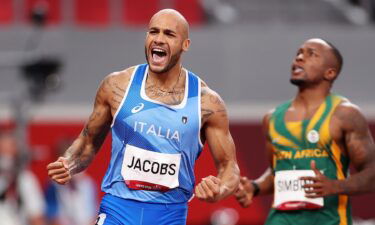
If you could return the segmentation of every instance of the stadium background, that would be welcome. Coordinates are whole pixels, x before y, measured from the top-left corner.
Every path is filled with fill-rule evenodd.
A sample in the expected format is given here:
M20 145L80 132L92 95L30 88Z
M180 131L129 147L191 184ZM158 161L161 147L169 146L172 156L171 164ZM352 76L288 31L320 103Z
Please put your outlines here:
M145 26L153 13L162 8L174 8L183 13L190 22L192 43L190 51L183 56L184 66L196 73L221 95L227 104L231 121L231 131L237 147L237 155L242 174L254 178L259 176L267 167L260 122L263 114L279 103L292 97L297 90L288 82L291 62L299 45L305 40L312 37L322 37L334 43L341 51L344 57L344 68L334 87L334 91L344 95L360 106L368 119L374 136L375 132L375 75L375 58L374 1L318 0L313 1L305 0L231 0L71 0L0 0L0 123L2 128L17 127L26 128L25 136L33 156L30 165L43 186L47 182L46 166L53 158L56 143L62 138L78 135L90 111L97 86L102 78L108 73L144 62L144 48ZM258 197L248 209L241 209L231 196L225 201L215 204L206 204L195 199L190 204L188 225L212 224L211 215L219 215L222 220L229 216L239 217L237 224L262 224L272 201L272 197ZM374 194L352 197L353 213L359 224L362 220L375 221ZM102 149L87 170L99 186L110 155L110 134ZM30 65L53 58L60 69L48 73L41 81L35 78L36 74L25 69L25 65ZM207 148L195 165L197 179L216 172ZM35 7L40 10L48 9L46 25L35 25L39 17L32 22L29 15Z

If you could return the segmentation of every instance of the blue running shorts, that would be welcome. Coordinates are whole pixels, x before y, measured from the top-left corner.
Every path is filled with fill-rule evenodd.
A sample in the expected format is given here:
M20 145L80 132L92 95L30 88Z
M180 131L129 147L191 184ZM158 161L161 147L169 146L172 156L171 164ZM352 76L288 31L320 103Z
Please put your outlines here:
M105 194L100 205L99 214L97 219L95 225L186 225L187 212L188 207L187 203L177 203L173 204L140 202L133 200L120 198L109 194Z

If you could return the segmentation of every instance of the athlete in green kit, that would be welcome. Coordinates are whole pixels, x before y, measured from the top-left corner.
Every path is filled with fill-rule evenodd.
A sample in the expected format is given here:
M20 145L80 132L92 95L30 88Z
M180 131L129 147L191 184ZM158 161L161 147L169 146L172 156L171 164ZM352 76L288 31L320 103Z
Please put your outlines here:
M246 207L250 204L254 196L274 193L274 203L266 222L267 225L275 225L298 224L339 225L353 224L348 196L375 191L375 146L366 121L360 110L347 99L331 92L332 85L340 72L343 62L341 54L336 47L327 41L320 39L309 39L299 49L293 61L291 71L291 83L298 87L298 92L294 99L280 105L266 115L263 120L263 126L266 138L266 147L271 165L261 177L254 181L242 176L238 190L235 195L241 206ZM349 176L349 163L353 164L358 173Z

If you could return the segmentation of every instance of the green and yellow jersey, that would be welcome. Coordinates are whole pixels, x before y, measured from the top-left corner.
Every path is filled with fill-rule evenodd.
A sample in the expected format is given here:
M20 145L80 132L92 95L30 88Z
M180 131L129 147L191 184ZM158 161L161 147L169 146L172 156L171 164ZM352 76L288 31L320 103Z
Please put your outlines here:
M348 176L349 158L343 154L339 146L332 137L330 133L330 123L334 110L345 98L334 94L329 94L311 119L295 122L286 122L284 118L286 113L292 102L292 100L278 106L270 117L269 126L269 136L272 143L273 151L273 166L274 172L286 170L309 170L311 160L315 160L317 168L326 176L331 179L344 179ZM283 211L272 209L265 223L269 225L296 224L343 225L352 224L348 195L339 195L324 197L324 204L323 208L312 210L305 210Z

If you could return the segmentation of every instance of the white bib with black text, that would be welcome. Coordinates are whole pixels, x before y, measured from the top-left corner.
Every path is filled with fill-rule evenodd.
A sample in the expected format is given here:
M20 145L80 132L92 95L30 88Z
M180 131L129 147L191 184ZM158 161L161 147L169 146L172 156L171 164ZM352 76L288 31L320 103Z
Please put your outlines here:
M126 145L121 173L127 186L132 189L138 190L167 191L179 186L179 182L178 178L180 166L181 156L180 154L171 154L155 152L147 150L130 145Z
M274 207L278 210L292 210L313 209L317 209L323 207L324 202L322 197L318 198L309 198L305 197L305 191L303 187L306 181L298 179L301 177L306 176L316 177L314 171L310 170L285 170L283 171L276 171L274 182Z

